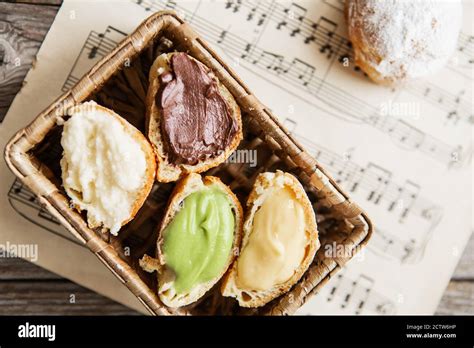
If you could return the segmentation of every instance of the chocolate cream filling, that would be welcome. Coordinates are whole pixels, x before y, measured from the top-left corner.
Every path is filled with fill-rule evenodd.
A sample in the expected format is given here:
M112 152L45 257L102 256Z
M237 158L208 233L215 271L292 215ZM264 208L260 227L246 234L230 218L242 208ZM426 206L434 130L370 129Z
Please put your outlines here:
M221 154L231 143L238 130L237 120L233 117L229 105L221 94L216 80L212 76L210 71L202 64L192 59L185 53L176 53L171 58L170 66L172 70L159 76L161 87L156 96L156 101L161 113L161 131L165 148L168 153L168 159L170 163L196 165L199 161L215 157Z

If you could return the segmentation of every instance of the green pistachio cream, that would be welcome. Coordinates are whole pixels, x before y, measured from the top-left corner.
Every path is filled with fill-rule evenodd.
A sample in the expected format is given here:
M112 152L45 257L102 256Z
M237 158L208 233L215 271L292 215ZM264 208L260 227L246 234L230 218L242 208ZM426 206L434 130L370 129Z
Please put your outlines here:
M174 271L176 277L173 285L177 294L188 294L195 286L209 281L221 274L227 263L233 245L235 219L230 202L226 194L217 188L210 187L194 192L184 199L182 208L178 211L171 222L164 230L164 242L162 248L167 266Z

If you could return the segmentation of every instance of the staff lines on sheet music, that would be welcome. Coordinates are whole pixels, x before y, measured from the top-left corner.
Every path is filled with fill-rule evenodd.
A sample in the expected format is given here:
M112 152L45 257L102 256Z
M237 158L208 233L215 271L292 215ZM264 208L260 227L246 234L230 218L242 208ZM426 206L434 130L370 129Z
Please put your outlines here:
M284 57L259 48L236 35L229 34L232 38L232 44L223 44L227 39L222 40L220 43L233 58L240 58L254 65L259 65L264 68L272 70L277 75L281 78L288 77L286 80L296 86L301 88L302 83L297 82L303 78L299 77L307 71L297 65L284 60ZM354 109L360 110L369 109L366 113L377 112L374 107L365 102L346 93L341 93L337 87L328 84L325 88L327 92L326 96L334 98L335 102L345 101L348 105L350 103ZM213 41L217 43L219 39L221 31L215 26L209 26L207 21L203 20L196 16L193 23L197 28L203 27L207 36ZM318 91L323 81L319 78L314 76L307 83L302 86L311 91ZM242 53L242 47L244 52L249 52L244 48L252 46L252 52L248 53ZM304 63L304 62L295 57L294 61L298 61ZM275 60L281 62L275 65Z
M342 156L298 134L295 134L296 138L307 148L310 154L327 166L332 168L331 172L338 177L346 177L346 180L341 180L341 182L346 181L350 183L357 182L357 186L369 191L376 190L381 186L380 179L381 177L367 169L349 160L344 159ZM395 202L396 204L401 198L405 190L404 186L393 182L391 178L386 178L388 182L385 187L381 198L389 203ZM410 212L422 217L426 220L425 212L438 206L415 193L413 198L413 203L410 207ZM413 186L420 187L419 185L408 180ZM346 187L348 191L354 192L357 190ZM361 178L357 179L358 175Z
M95 58L95 56L103 57L117 46L118 42L114 40L107 37L107 34L113 31L124 37L127 35L125 33L111 26L107 26L104 33L99 33L93 30L89 34L84 45L82 47L79 54L74 63L61 90L66 91L73 87L75 83L79 82L79 77L74 75L74 71L78 65L79 60L85 53L89 59Z
M346 56L349 58L352 51L350 48L350 41L346 38L335 33L320 23L311 21L305 18L307 28L311 26L311 31L315 37L314 41L322 47L328 44L328 39L329 35L336 38L335 41L339 42L338 47L348 46L342 55L340 50L334 52L335 56ZM451 94L437 86L437 92L441 98L427 98L427 101L442 109L447 112L454 111L448 107L448 103L452 106L457 106L459 103L457 114L461 111L465 112L464 120L471 122L471 117L472 103L467 101L463 98L460 103L453 102L458 97ZM277 2L258 2L257 5L251 3L247 1L242 1L238 6L244 6L252 11L255 7L254 16L256 15L257 10L261 11L260 15L265 15L265 20L274 19L277 14L284 19L289 16L283 11L287 8ZM165 8L174 8L179 7L176 3L168 1L166 4L158 4L152 1L142 1L139 5L143 6L149 9L159 10ZM469 47L473 46L465 44L473 41L474 37L461 32L460 37L460 47ZM421 86L418 88L407 88L407 91L418 96L425 97L425 91L430 88ZM221 34L228 31L212 27L215 35L221 39L215 40L219 45L225 39L221 38ZM207 26L207 31L212 30L207 20L200 24ZM192 16L193 20L199 19L182 8L182 12ZM471 50L459 50L462 52L468 52L472 57ZM247 43L250 49L255 43ZM330 23L332 21L322 16L322 18ZM232 4L232 1L227 1L225 5ZM438 102L442 99L443 103ZM266 6L260 6L262 3ZM316 30L312 27L316 26ZM322 29L326 30L323 33Z
M336 56L342 56L350 53L350 51L343 50L339 45L346 46L347 48L351 47L351 42L346 38L325 27L320 23L312 21L306 18L306 14L304 14L300 19L293 11L293 18L290 18L289 14L285 11L291 11L291 5L288 8L278 2L274 2L275 4L274 15L267 19L278 23L282 23L286 22L286 24L279 27L288 27L288 19L297 24L293 26L299 27L299 30L292 35L304 34L305 38L311 38L307 43L313 41L321 46L328 44L328 38L333 38L338 44L338 51L333 50L332 52ZM247 8L251 8L255 7L251 1L246 1L242 1L242 5ZM336 28L338 24L327 18L322 16L323 22L334 24ZM300 8L306 12L306 10L293 2L291 4ZM324 32L320 30L324 28Z
M464 98L447 91L431 83L426 83L426 85L419 83L412 83L407 85L406 89L416 95L421 95L432 104L442 109L447 112L459 112L464 116L460 116L467 122L473 124L473 114L472 103L467 102Z
M273 1L275 3L274 14L267 19L277 22L277 24L291 20L294 26L298 27L300 29L292 35L302 34L306 39L314 36L318 30L322 28L327 31L323 35L324 40L318 42L314 39L308 42L314 41L323 46L328 44L331 41L338 43L332 51L335 56L345 56L349 58L353 58L352 50L346 49L351 47L350 40L346 37L338 34L320 25L319 23L306 18L307 9L293 2L288 2L289 6ZM470 35L461 32L458 39L457 49L461 54L466 55L469 63L474 63L473 55L473 51L471 48L474 37ZM254 2L247 0L239 0L239 5L248 9L252 9L256 7ZM291 11L291 6L303 10L303 15L298 18L298 15L294 13L293 18L289 18L288 12ZM319 18L323 18L333 23L337 28L338 24L323 16ZM225 3L234 3L234 0L229 0ZM328 40L329 37L334 40Z
M283 56L266 51L252 44L232 33L228 32L223 40L219 44L220 34L224 30L195 15L192 21L196 28L201 30L209 40L219 45L226 51L235 57L239 57L255 66L270 72L278 77L311 94L336 109L348 113L352 111L352 117L356 120L364 122L392 136L396 134L402 135L398 141L402 146L406 146L408 140L416 140L408 148L412 150L417 149L431 157L448 165L452 164L452 155L458 153L458 147L449 145L417 129L406 122L395 117L390 118L377 116L378 112L377 108L369 105L358 98L342 91L328 82L324 82L313 74L309 81L300 82L298 66L285 60ZM152 3L157 9L161 7L167 8L166 4L159 5ZM189 15L188 10L180 9L185 15ZM252 46L250 52L245 50ZM408 128L408 133L403 131ZM326 102L332 99L332 103ZM365 116L359 116L365 112ZM417 136L413 139L409 138L411 137ZM341 104L345 101L346 105Z
M346 0L323 0L325 4L339 11L343 12L344 10L344 1Z
M301 31L300 26L309 26L309 31L311 34L306 38L310 38L308 42L313 41L321 46L324 46L328 44L328 38L332 36L336 37L337 41L340 45L351 46L350 41L343 37L336 34L332 31L326 28L320 23L315 22L305 23L306 19L300 20L293 18L292 21L299 22L298 28L292 30L297 30L292 36L302 32ZM287 23L286 20L289 19L289 15L284 11L287 9L277 2L273 1L269 3L262 1L257 2L257 4L245 1L241 4L251 11L257 12L258 8L260 15L264 15L269 20L276 20L280 23L286 22L286 24L279 27L287 27ZM268 16L266 10L273 5L275 7L272 16ZM232 5L232 1L228 1L226 5L227 10ZM323 16L322 18L328 22L326 23L331 23L332 21ZM262 2L267 4L266 8L260 5ZM321 29L325 29L324 33ZM334 52L336 56L338 52Z
M458 50L466 54L468 57L473 57L474 55L474 37L473 35L469 35L463 32L460 32L458 43ZM472 63L474 63L474 62L471 58L470 61Z
M417 144L413 147L420 149L423 153L449 164L451 161L452 154L456 152L456 147L452 147L410 125L405 121L395 117L379 116L376 108L347 93L343 92L337 88L326 82L323 83L319 78L313 75L311 80L307 81L306 85L299 83L302 70L296 65L284 60L283 56L277 55L254 46L252 51L248 54L242 54L242 48L245 52L246 41L240 38L233 40L238 36L228 33L225 40L224 39L220 46L233 56L241 57L244 56L244 60L267 71L299 88L303 89L327 103L328 99L333 102L329 103L333 108L338 109L337 105L340 105L339 109L347 113L351 112L354 119L360 121L364 122L390 135L399 135L401 139L409 133L404 132L405 125L423 138L420 144ZM218 40L210 35L208 37L215 42ZM359 116L360 113L366 113L366 117ZM202 26L198 23L194 23L198 27ZM277 65L274 61L278 61Z
M54 223L58 228L62 228L58 220L43 207L41 205L37 199L36 195L32 192L19 181L19 179L15 179L7 194L11 206L18 214L30 222L53 234L70 242L78 245L82 247L86 247L72 236L69 236L67 231L63 229L64 234L54 229L39 223L25 213L20 211L13 201L16 201L33 209L38 212L37 216L44 220Z
M70 73L67 78L62 88L62 91L65 92L67 91L75 85L79 80L79 78L74 76Z
M364 274L359 274L355 279L346 275L346 271L340 271L329 285L329 294L326 299L329 302L333 301L336 296L340 299L340 307L344 309L350 306L352 302L355 306L355 314L360 314L367 308L369 304L373 304L372 310L376 313L380 313L391 314L396 312L396 304L385 296L374 290L375 280L371 277Z
M128 0L142 7L147 11L157 11L165 9L174 9L177 7L181 9L179 5L174 1L170 0L157 1L151 0Z
M428 244L432 237L436 228L441 220L443 214L437 214L431 218L431 222L428 227L428 228L423 231L420 237L419 232L415 239L412 235L412 237L405 241L402 240L392 233L382 230L376 226L374 228L373 241L368 247L374 252L382 256L389 256L386 254L391 254L391 256L399 259L401 263L409 262L414 263L421 260ZM395 255L395 246L401 247L404 253L400 255Z
M96 47L96 53L98 53L103 57L113 49L116 47L117 43L111 39L107 38L105 34L96 32L91 30L91 32L86 42L87 42L86 48L93 52Z
M343 36L337 34L333 31L324 27L321 23L312 21L304 18L300 24L310 28L312 40L322 48L326 47L335 57L346 57L353 60L351 45L349 40ZM272 10L273 12L272 16L267 16L268 20L284 21L288 19L288 15L285 11L286 7L276 2L271 2L276 5ZM474 37L461 32L458 47L459 51L472 57L472 53L469 48L473 45L466 44L472 42ZM464 118L470 122L469 114L472 109L472 103L467 101L463 100L460 108L466 111L467 116ZM439 93L443 93L442 99L448 101L456 99L456 96L449 97L449 92L438 87ZM242 5L250 10L257 8L263 12L264 10L253 3L243 0ZM408 91L418 96L424 97L424 89L420 90L418 89L408 88ZM446 110L445 105L437 100L429 99L429 102L433 103L438 106L440 105L446 111L450 112L450 109ZM332 21L321 15L322 22L330 23ZM473 57L468 60L474 64ZM293 18L292 21L298 22L298 19ZM338 23L333 22L336 28ZM333 45L333 37L336 44ZM343 46L347 49L342 50ZM455 64L452 68L456 68ZM232 3L232 1L226 3ZM468 49L464 49L466 46Z
M403 263L412 256L416 252L418 248L415 249L415 244L416 242L414 238L405 241L400 238L392 233L388 233L375 226L373 235L371 239L371 243L367 246L369 250L382 257L387 258L394 258L400 262Z
M38 200L35 194L31 192L31 191L24 187L22 183L16 179L15 180L9 191L8 196L16 199L24 204L29 206L39 211L43 209ZM52 215L51 217L53 220L54 218ZM56 220L58 225L60 223Z
M305 17L302 19L303 23L311 32L311 36L314 36L314 41L322 47L328 46L329 38L334 38L337 43L338 50L332 52L337 56L348 56L349 58L352 53L350 41L343 36L337 34L333 31L324 27L323 23L332 23L336 26L339 25L323 16L320 19L322 23L311 21ZM260 1L255 4L245 0L237 2L237 6L243 6L250 10L255 17L260 10L260 16L264 15L266 21L277 19L282 20L287 19L288 15L285 11L286 7L274 1L268 2L264 1ZM175 2L169 1L165 4L159 5L151 1L141 1L140 5L145 6L150 9L173 8L179 7ZM464 50L458 49L462 52L469 53L472 57L470 46L466 44L473 41L473 36L462 33L460 35L460 47L468 47L468 50ZM459 110L467 111L466 115L464 119L470 122L472 118L469 111L472 110L472 103L462 100ZM438 99L428 98L428 101L443 109L448 112L454 111L448 108L446 103L439 103ZM444 101L450 102L455 96L450 97L448 92L438 87L438 92ZM408 88L407 90L412 93L419 96L425 97L424 92L427 88ZM220 37L224 31L227 35L227 30L217 29L216 35ZM233 0L225 2L227 8L233 6ZM219 44L225 39L221 38L215 41ZM341 55L341 47L348 47ZM247 43L250 47L254 45L253 43ZM209 26L206 20L203 24ZM195 19L194 14L191 18Z
M346 181L351 186L345 188L354 193L360 188L369 192L382 192L379 199L388 202L387 211L394 214L400 207L400 200L408 195L408 204L402 205L401 217L398 222L401 225L409 214L430 222L428 228L424 230L421 238L411 238L406 241L398 238L396 234L380 230L377 225L374 230L374 242L370 247L383 256L385 251L401 261L414 260L421 255L443 214L442 208L420 195L421 187L410 180L406 180L404 185L394 182L390 171L371 163L364 167L357 164L350 159L352 155L343 156L332 151L294 132L295 136L316 159L329 168L338 182L345 186ZM382 177L369 169L373 167L385 172L386 176ZM290 124L297 125L293 120L286 119ZM378 239L381 239L382 246L376 245ZM401 248L402 254L394 246ZM409 187L416 189L410 191ZM294 127L290 126L290 130Z
M412 132L423 140L419 143L415 142L414 148L420 149L424 153L450 165L453 154L457 152L457 147L452 147L410 125L406 121L397 119L396 117L380 116L376 108L349 94L342 92L337 88L326 82L323 84L319 78L313 75L312 79L305 84L299 83L301 74L304 70L297 65L285 61L283 56L266 51L254 45L252 51L246 54L245 48L251 44L233 33L228 33L225 39L221 41L220 45L229 54L234 57L240 58L273 74L297 87L302 88L317 97L320 92L320 99L333 101L331 107L338 109L337 105L342 105L345 101L346 106L341 106L339 110L347 112L357 109L357 113L351 113L355 120L364 122L392 136L397 135L405 144ZM193 23L197 28L202 30L210 40L216 43L219 39L221 30L215 26L210 26L208 22L195 15ZM369 117L362 118L357 114L364 113Z

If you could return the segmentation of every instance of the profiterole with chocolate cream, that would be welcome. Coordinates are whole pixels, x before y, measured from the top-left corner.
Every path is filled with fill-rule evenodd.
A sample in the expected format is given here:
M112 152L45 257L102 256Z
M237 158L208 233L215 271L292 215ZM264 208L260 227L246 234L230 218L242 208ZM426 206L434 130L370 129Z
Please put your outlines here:
M242 127L240 110L233 96L217 78L207 66L183 52L175 52L158 56L151 67L149 80L150 84L147 95L147 135L154 148L157 158L157 180L161 182L171 182L177 180L187 173L200 173L225 161L236 148L242 138Z

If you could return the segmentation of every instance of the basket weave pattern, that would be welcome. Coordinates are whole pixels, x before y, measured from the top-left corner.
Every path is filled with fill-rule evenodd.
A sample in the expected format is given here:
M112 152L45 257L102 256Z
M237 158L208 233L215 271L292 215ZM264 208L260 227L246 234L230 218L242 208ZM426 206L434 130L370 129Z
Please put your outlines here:
M338 186L324 170L284 128L271 113L256 98L238 77L189 26L172 12L164 11L150 17L112 51L99 62L69 91L56 100L28 126L17 133L6 147L5 157L12 171L39 197L39 201L74 235L82 242L123 282L153 315L181 314L239 314L278 315L294 313L311 295L316 293L351 257L331 257L324 255L325 245L335 242L349 250L366 244L372 232L372 226L367 216ZM205 173L220 177L236 194L243 205L257 175L262 172L279 169L293 173L304 186L317 214L321 245L313 263L298 283L288 292L259 309L241 309L235 300L221 296L217 285L195 304L175 310L165 307L156 295L156 277L141 271L137 260L146 253L153 255L157 236L157 230L174 184L156 183L144 205L133 220L121 229L117 237L88 228L85 216L72 209L61 185L59 161L62 151L59 141L62 128L57 122L67 108L87 100L92 100L117 112L141 131L145 132L145 98L148 85L148 73L156 55L172 51L185 51L209 67L234 96L242 111L244 138L238 149L257 151L257 165L227 162Z

